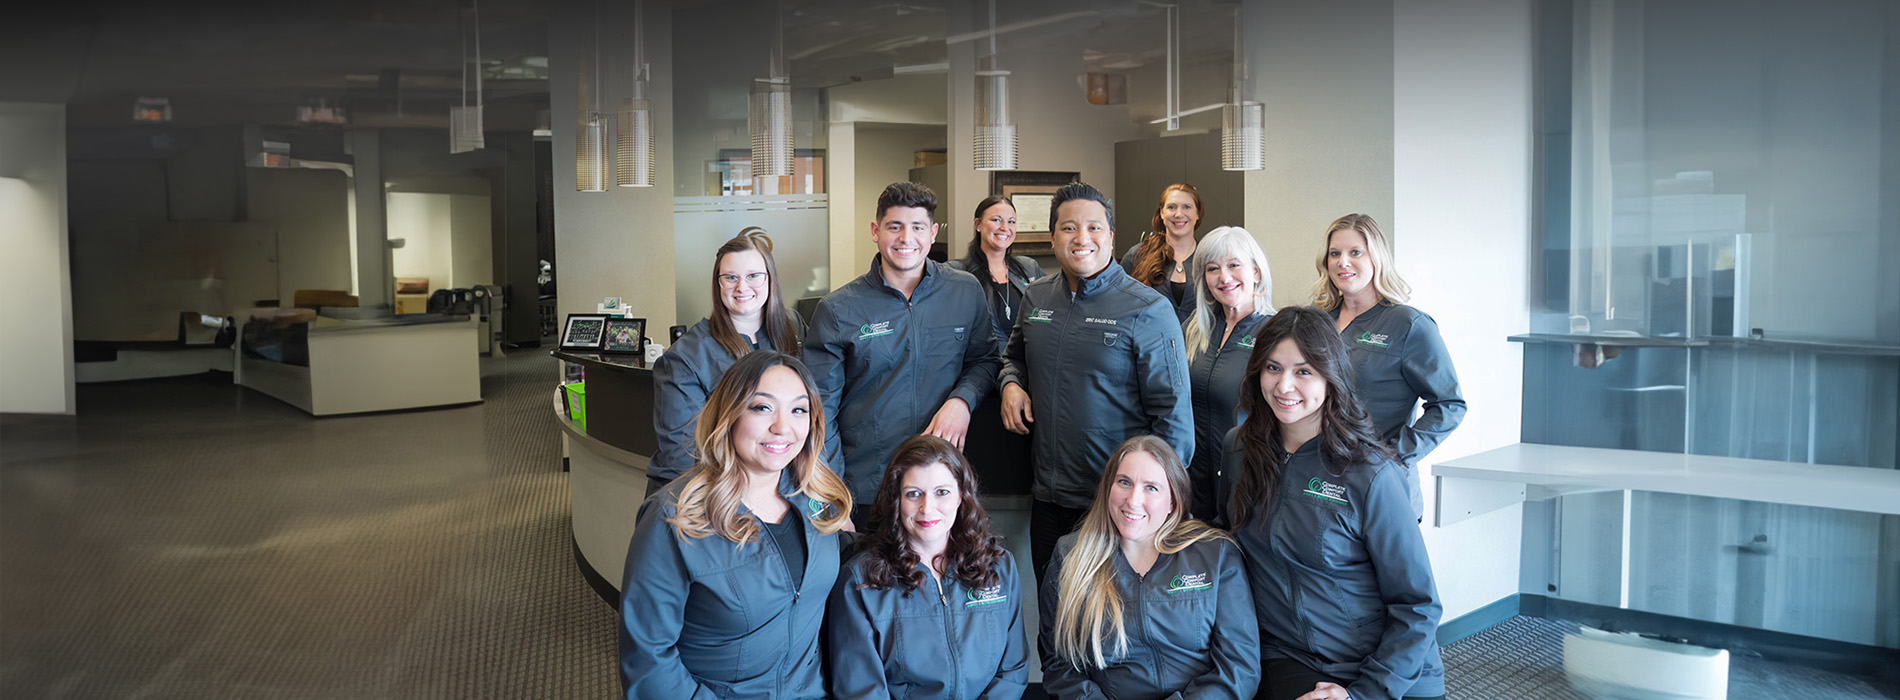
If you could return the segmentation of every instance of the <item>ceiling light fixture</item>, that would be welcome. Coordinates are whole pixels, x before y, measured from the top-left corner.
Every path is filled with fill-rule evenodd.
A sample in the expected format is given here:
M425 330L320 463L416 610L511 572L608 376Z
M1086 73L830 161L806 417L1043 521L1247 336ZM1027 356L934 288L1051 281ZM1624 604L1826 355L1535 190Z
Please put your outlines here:
M1165 9L1166 24L1165 79L1166 84L1165 109L1166 131L1172 132L1180 129L1180 99L1179 94L1180 78L1179 74L1180 58L1179 23L1179 2L1172 2Z
M1223 109L1221 168L1227 171L1258 171L1265 169L1266 155L1266 142L1264 132L1264 105L1259 102L1246 100L1247 80L1247 65L1243 41L1244 35L1241 10L1237 9L1234 20L1235 32L1234 46L1233 79L1229 102Z
M978 69L975 73L976 118L973 139L974 170L985 171L1015 170L1018 166L1018 141L1016 128L1010 118L1008 95L1009 71L1000 69L997 64L995 0L990 0L990 30L988 55L979 60Z
M470 0L469 6L462 11L462 105L450 107L450 153L461 153L485 148L482 97L482 71L479 27L478 0ZM469 105L469 89L472 75L476 103ZM473 55L471 60L470 49L473 43Z
M605 152L604 125L597 98L599 65L599 5L596 1L592 34L583 36L577 96L576 167L576 189L582 192L603 192L606 188L608 163Z
M655 144L650 100L647 96L649 69L644 52L644 0L634 2L634 30L631 96L623 100L622 109L618 114L615 151L616 185L622 187L654 187L656 168L654 160Z
M795 149L791 108L790 82L784 56L782 7L774 2L774 25L768 77L754 79L750 95L749 126L751 134L752 158L751 166L753 178L792 176Z

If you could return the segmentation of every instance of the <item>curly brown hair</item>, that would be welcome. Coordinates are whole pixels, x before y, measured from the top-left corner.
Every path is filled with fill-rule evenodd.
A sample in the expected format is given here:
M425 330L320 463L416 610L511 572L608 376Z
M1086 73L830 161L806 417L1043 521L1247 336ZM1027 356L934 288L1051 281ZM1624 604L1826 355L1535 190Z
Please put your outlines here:
M858 542L854 552L870 552L861 565L865 587L882 590L900 585L907 594L923 586L925 574L918 567L920 560L909 544L898 515L904 474L915 468L941 463L954 475L962 498L942 557L944 574L975 590L998 585L1000 561L1009 555L991 529L988 515L978 501L976 475L964 455L946 440L930 435L915 435L900 445L889 463L871 509L868 531Z

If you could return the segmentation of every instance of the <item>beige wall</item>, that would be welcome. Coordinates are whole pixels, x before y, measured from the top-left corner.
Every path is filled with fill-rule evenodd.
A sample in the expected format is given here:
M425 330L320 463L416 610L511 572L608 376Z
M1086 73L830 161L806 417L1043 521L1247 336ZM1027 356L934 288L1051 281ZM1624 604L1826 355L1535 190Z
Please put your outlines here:
M1532 79L1531 10L1524 0L1453 0L1431 3L1394 3L1394 234L1403 271L1416 292L1411 304L1435 317L1451 353L1469 409L1460 427L1423 462L1424 475L1438 462L1516 443L1521 435L1522 359L1520 346L1505 339L1528 330ZM1425 533L1446 621L1518 592L1523 506L1512 506L1440 528L1429 513ZM1427 504L1433 503L1435 484L1427 477L1423 483Z
M72 414L75 410L72 311L67 228L65 108L62 104L0 103L0 251L0 329L0 403L0 413L37 413Z
M272 223L277 230L278 293L283 306L291 305L295 290L349 290L352 280L349 209L347 195L351 183L343 172L335 170L250 168L249 220Z
M672 11L662 3L646 3L647 44L645 50L651 69L649 96L658 107L653 113L656 142L656 187L646 188L611 188L603 193L576 192L574 167L577 84L581 34L594 31L594 5L567 1L550 17L550 87L555 216L557 313L592 312L603 297L622 296L638 316L648 318L649 336L665 342L664 330L676 322L674 279L675 250L672 199L674 191L672 41ZM609 17L602 34L607 46L631 47L631 3L603 6ZM602 105L617 106L629 88L605 80Z
M1253 98L1264 103L1267 128L1267 169L1246 174L1245 227L1259 239L1272 267L1274 307L1310 303L1311 284L1318 278L1314 265L1328 223L1347 212L1367 213L1383 224L1393 217L1393 3L1361 0L1333 3L1296 3L1253 0L1244 5L1248 37L1260 37L1247 45ZM1352 37L1350 50L1340 50L1340 37ZM1403 232L1394 234L1401 248L1405 245Z

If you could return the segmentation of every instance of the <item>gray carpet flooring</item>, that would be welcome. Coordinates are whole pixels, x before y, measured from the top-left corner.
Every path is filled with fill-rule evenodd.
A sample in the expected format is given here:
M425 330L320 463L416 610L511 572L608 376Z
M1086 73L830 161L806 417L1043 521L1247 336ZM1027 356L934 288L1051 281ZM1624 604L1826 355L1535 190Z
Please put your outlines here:
M80 386L78 417L0 416L0 698L608 698L617 693L613 613L585 584L572 562L566 475L560 470L559 433L547 399L558 365L541 350L483 361L485 404L444 409L316 419L274 399L233 386L221 375ZM1562 677L1561 638L1567 623L1518 617L1444 649L1452 698L1580 700ZM1855 700L1887 697L1861 680L1738 656L1731 672L1731 699L1819 697Z
M546 398L558 368L544 351L521 351L506 359L483 360L484 404L445 409L316 419L274 399L230 385L228 374L80 386L78 417L0 417L0 696L11 698L604 698L617 693L612 612L583 582L571 558L567 481L560 467L559 434Z

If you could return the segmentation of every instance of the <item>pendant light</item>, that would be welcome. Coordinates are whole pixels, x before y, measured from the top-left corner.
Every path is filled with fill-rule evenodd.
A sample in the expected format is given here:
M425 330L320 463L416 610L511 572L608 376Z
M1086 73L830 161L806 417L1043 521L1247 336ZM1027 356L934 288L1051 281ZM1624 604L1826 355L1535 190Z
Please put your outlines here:
M1016 129L1010 118L1008 98L1008 79L1010 72L997 66L995 0L990 0L989 54L980 60L976 74L976 119L973 145L974 169L981 171L1015 170L1018 166L1018 143Z
M576 189L582 192L603 192L606 188L608 163L605 152L604 126L598 103L599 43L599 11L596 3L592 37L585 37L582 46L577 94L576 169Z
M1264 132L1264 107L1262 103L1245 99L1247 87L1247 65L1243 41L1244 35L1241 10L1237 9L1234 21L1235 28L1233 78L1229 101L1223 108L1221 167L1227 171L1258 171L1265 169L1266 155L1266 142Z
M768 76L754 79L750 95L749 124L752 152L752 174L753 178L787 176L793 175L794 145L790 85L783 48L782 8L774 2L774 32L770 52Z
M482 93L482 69L480 47L478 5L472 0L462 15L462 68L462 105L450 107L450 153L460 153L484 148ZM473 67L473 79L475 102L471 107L469 98L471 63ZM471 60L470 51L471 42L473 46L473 55Z
M655 144L650 101L647 95L649 70L644 51L644 0L637 0L634 4L633 78L631 86L631 96L625 99L618 115L615 158L615 184L621 187L654 187L656 167L654 160Z

